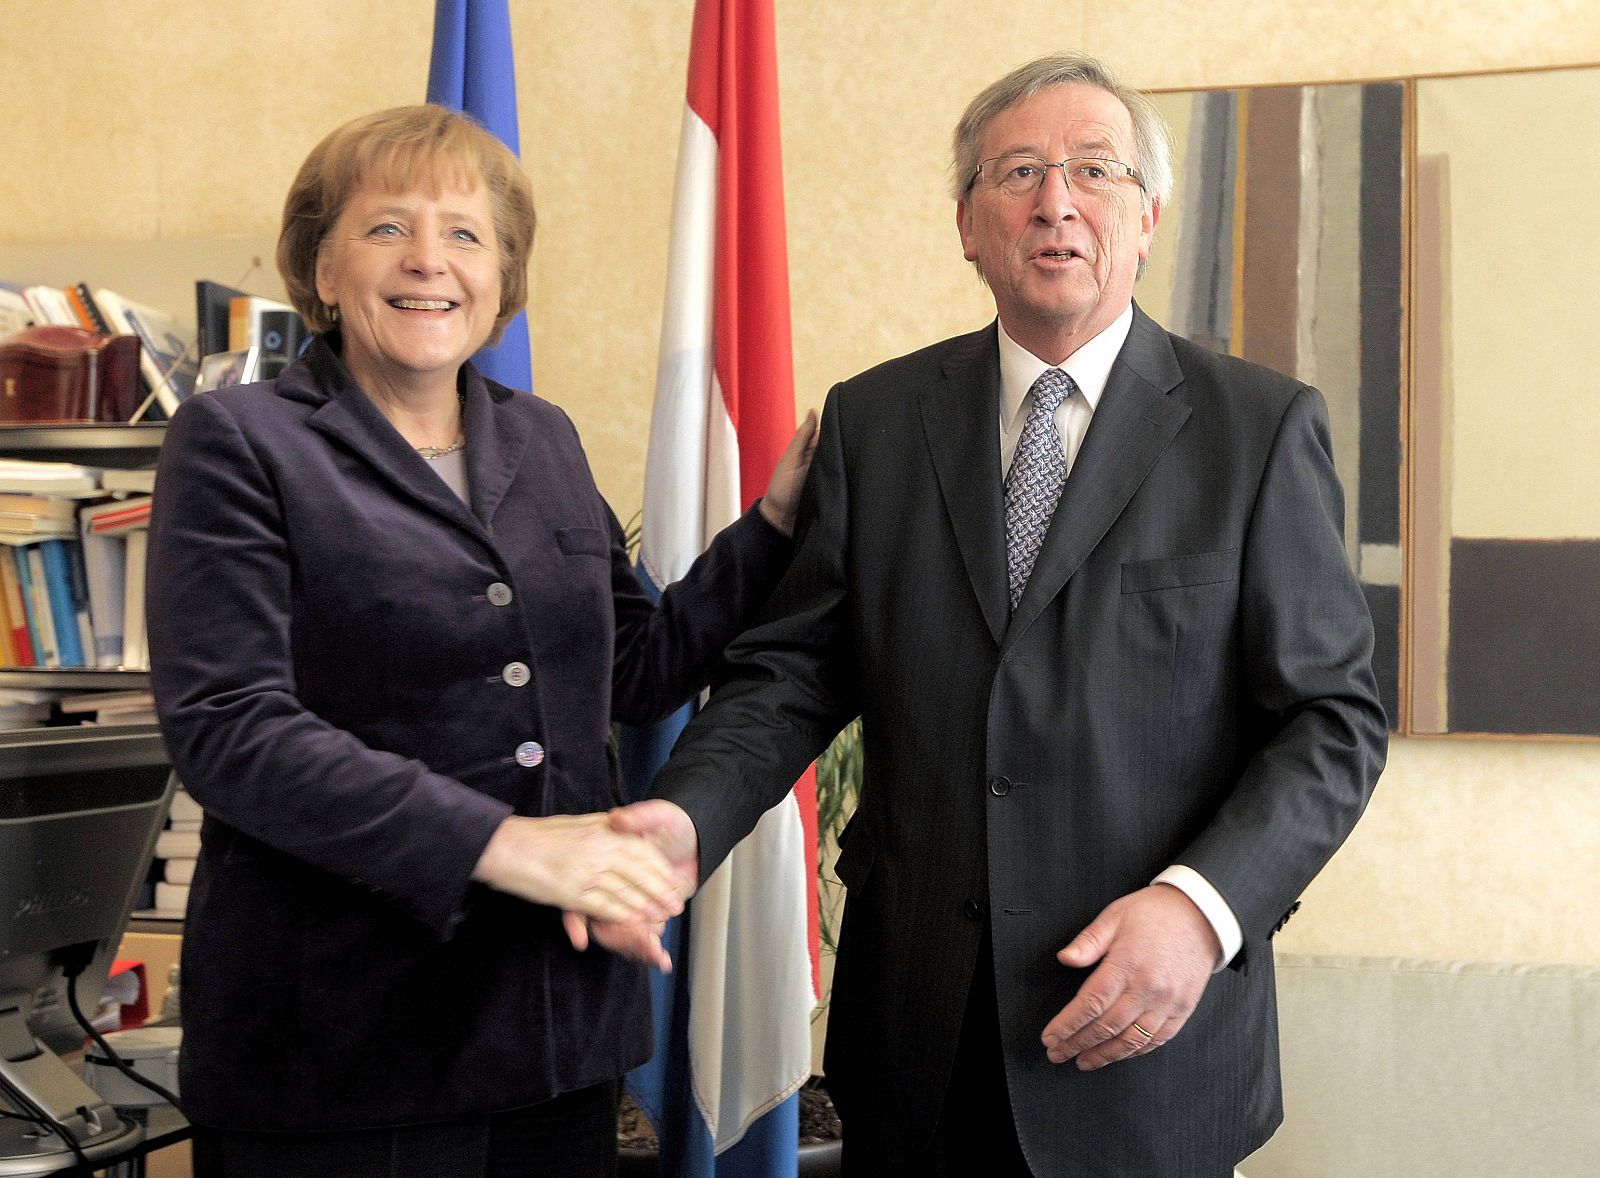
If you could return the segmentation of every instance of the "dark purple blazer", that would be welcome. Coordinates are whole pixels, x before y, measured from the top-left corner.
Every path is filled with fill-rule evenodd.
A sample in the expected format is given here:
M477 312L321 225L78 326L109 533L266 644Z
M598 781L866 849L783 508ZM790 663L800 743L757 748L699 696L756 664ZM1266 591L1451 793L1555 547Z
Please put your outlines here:
M494 893L468 878L490 834L504 817L604 810L619 797L611 722L645 723L679 706L707 681L723 649L783 571L789 543L752 512L722 535L657 607L634 578L618 523L597 490L571 421L554 405L486 381L468 365L462 380L470 509L431 470L352 382L330 336L275 381L194 397L172 419L162 451L150 541L148 593L152 680L167 746L179 776L208 814L184 935L182 1092L191 1118L219 1128L300 1130L413 1123L518 1106L619 1076L651 1051L645 972L602 951L572 952L555 911Z
M1342 506L1321 395L1301 383L1171 336L1137 310L1016 611L1009 609L998 440L999 363L996 327L942 342L845 381L830 393L796 534L796 556L764 619L728 649L731 677L685 732L654 788L687 808L700 832L701 871L709 872L849 716L864 716L865 786L836 868L848 890L829 1021L826 1074L846 1124L874 1124L891 1156L912 1157L934 1131L987 923L1008 1091L1022 1147L1036 1174L1067 1177L1211 1178L1259 1146L1281 1119L1271 934L1362 813L1384 759L1387 730L1370 669L1372 623L1343 549ZM1048 1063L1039 1036L1086 976L1058 965L1053 956L1105 906L1178 862L1199 871L1231 905L1245 936L1232 968L1215 975L1185 1029L1159 1051L1089 1073Z

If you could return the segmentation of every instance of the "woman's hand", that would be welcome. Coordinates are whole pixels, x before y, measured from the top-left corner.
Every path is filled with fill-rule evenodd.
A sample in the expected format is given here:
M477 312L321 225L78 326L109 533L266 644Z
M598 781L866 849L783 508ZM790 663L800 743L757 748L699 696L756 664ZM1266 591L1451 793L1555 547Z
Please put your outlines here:
M685 899L698 888L698 834L690 816L676 804L662 799L648 799L609 811L608 819L615 830L644 836L660 849L671 865ZM563 921L569 939L576 950L584 952L592 941L615 954L652 965L664 973L671 972L672 962L660 939L665 928L661 923L590 921L575 912L564 912Z
M615 829L604 813L542 817L509 816L496 828L478 861L472 878L520 898L605 921L658 923L680 912L687 894L680 874L650 838Z
M778 461L758 509L767 521L786 536L792 536L800 495L817 445L817 415L812 409L806 416Z
M590 922L587 918L572 912L564 912L562 916L564 927L571 943L577 951L584 952L593 943L619 956L652 966L664 974L672 972L672 961L661 940L666 927L664 922L651 925L635 923Z

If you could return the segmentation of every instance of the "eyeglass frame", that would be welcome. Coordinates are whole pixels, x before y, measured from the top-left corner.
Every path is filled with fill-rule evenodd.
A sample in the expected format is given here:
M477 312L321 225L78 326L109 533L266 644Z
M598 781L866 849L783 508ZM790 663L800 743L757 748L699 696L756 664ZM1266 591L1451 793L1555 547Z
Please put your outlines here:
M974 188L987 163L1008 159L1034 160L1042 166L1039 182L1026 193L1015 194L1022 197L1038 190L1043 184L1050 168L1060 168L1069 191L1074 189L1066 165L1079 161L1086 161L1114 165L1124 170L1128 178L1132 179L1142 192L1148 192L1143 179L1132 166L1114 158L1090 156L1074 156L1052 163L1041 157L1022 152L1011 152L979 161L972 175L968 187L969 192ZM1002 190L1002 181L994 181L990 187ZM1079 189L1089 191L1094 189Z

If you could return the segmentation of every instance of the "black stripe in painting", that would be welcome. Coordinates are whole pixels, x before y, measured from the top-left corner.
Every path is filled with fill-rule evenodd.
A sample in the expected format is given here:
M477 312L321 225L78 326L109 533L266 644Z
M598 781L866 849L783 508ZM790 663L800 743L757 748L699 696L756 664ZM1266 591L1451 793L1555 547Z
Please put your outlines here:
M1456 538L1451 545L1448 694L1449 728L1453 732L1600 734L1600 540L1513 540Z
M1360 206L1361 325L1359 535L1362 544L1397 544L1399 540L1401 465L1400 396L1402 307L1403 125L1403 83L1374 83L1363 86Z

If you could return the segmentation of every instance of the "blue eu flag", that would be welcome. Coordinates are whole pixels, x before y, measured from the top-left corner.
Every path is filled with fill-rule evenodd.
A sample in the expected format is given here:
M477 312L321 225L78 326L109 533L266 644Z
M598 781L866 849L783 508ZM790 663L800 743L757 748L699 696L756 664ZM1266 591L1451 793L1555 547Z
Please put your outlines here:
M513 151L520 155L514 60L507 0L436 0L434 36L426 101L466 112L483 124ZM506 326L499 345L482 350L473 361L487 377L516 389L532 390L530 351L525 313L520 313Z

